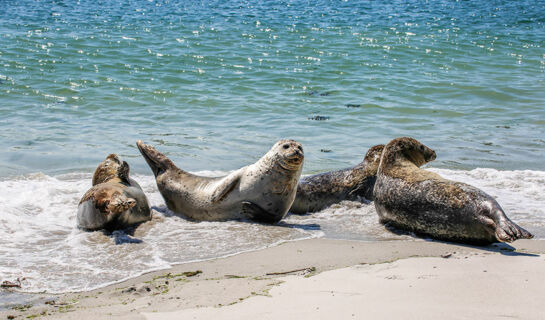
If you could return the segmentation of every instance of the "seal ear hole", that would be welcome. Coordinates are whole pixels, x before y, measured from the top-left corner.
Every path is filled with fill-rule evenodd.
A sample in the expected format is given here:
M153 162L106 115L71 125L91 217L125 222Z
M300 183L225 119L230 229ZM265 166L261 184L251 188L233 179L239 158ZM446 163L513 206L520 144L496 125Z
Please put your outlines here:
M283 147L284 149L288 149L289 147L289 145L288 144L284 144Z

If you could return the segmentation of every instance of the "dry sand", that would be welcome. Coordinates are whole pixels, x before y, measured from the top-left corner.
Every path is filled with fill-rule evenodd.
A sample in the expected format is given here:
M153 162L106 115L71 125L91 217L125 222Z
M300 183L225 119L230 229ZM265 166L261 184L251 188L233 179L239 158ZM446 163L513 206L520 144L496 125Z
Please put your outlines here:
M504 318L543 319L543 305L545 301L545 254L545 240L520 240L510 246L502 244L486 247L475 247L431 241L397 241L363 242L323 239L314 239L287 243L275 247L225 258L176 266L171 269L152 273L95 291L44 297L48 304L38 303L28 308L20 308L0 312L0 319L36 317L51 319L301 319L309 318L372 319L396 318L411 319L465 319L491 319Z

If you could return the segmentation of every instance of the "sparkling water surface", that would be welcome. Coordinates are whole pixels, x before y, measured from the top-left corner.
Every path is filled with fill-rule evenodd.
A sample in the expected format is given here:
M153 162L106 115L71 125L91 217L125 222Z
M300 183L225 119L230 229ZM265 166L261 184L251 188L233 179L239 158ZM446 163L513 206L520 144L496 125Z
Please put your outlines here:
M258 160L279 138L294 138L305 147L304 175L357 165L369 147L399 136L413 136L437 151L437 159L427 167L446 177L476 185L496 197L511 218L543 239L545 235L545 169L542 161L545 157L545 1L311 1L21 1L0 1L0 179L0 256L0 281L26 277L23 292L86 290L180 262L218 257L303 238L324 237L361 240L413 239L388 232L377 221L374 207L351 202L341 203L314 215L288 217L278 226L266 226L244 222L198 223L180 218L167 210L147 166L134 145L139 138L157 147L184 169L206 175L221 175ZM117 153L130 163L134 176L143 186L154 208L154 219L130 233L86 233L75 228L76 207L81 196L90 186L90 177L97 164L109 153Z

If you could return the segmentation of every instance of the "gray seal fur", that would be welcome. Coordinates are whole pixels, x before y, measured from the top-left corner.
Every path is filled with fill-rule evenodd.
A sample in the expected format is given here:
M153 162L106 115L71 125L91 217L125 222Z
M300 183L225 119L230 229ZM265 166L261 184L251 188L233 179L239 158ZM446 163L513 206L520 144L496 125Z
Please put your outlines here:
M93 177L92 188L85 193L78 206L77 219L77 224L80 229L91 230L105 229L109 230L123 229L151 219L151 212L147 198L138 183L129 177L130 168L127 162L121 162L116 154L110 154L96 169Z
M297 189L296 197L289 211L295 214L302 214L316 212L325 209L333 204L338 203L344 200L369 202L373 200L373 191L380 158L384 145L376 145L369 149L361 163L353 167L309 176L303 178L299 181Z
M448 180L435 173L424 170L418 167L436 158L435 152L418 141L412 138L402 137L393 140L387 144L382 154L374 190L374 203L381 222L386 223L396 228L408 230L437 239L476 244L489 244L495 242L510 242L521 238L526 239L533 238L532 234L511 221L494 198L479 189L467 184Z
M285 217L295 197L297 183L301 174L304 156L302 146L294 140L280 140L258 161L235 171L226 176L220 177L204 177L195 175L178 168L171 160L151 146L145 144L141 141L137 141L137 146L155 175L158 188L164 199L169 209L192 219L200 221L218 221L234 219L248 219L265 223L276 223Z

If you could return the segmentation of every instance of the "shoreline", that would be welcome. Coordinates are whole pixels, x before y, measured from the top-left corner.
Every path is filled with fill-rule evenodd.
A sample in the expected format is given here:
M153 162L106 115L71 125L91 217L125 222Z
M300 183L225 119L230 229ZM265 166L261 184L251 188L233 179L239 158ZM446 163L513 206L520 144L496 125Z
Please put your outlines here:
M198 308L201 312L208 312L205 307L221 307L238 304L256 296L269 295L269 291L285 281L290 282L293 277L305 279L320 274L331 272L347 272L342 270L356 266L370 266L380 264L391 264L397 261L414 259L425 262L425 258L435 257L447 262L453 257L473 261L479 257L501 257L509 266L509 261L517 262L517 257L539 257L541 268L545 275L545 262L539 254L545 254L545 240L519 240L512 244L498 244L482 247L418 239L410 240L376 241L369 242L320 238L286 242L273 247L241 253L222 258L176 265L171 268L152 272L98 289L84 292L60 294L21 294L33 296L34 300L26 305L0 311L0 320L13 316L15 320L35 317L57 319L90 319L99 316L117 319L141 319L152 318L156 312L176 312Z

